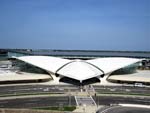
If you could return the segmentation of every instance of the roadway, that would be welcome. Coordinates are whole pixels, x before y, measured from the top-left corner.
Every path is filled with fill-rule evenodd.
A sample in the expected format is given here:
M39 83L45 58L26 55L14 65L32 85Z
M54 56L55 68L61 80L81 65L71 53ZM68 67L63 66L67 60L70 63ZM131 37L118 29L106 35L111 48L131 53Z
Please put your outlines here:
M146 108L144 108L138 107L140 108L136 107L126 107L118 106L115 106L111 107L106 107L105 109L101 109L95 113L149 113L150 111L150 109Z
M40 97L24 98L20 98L10 99L0 100L0 108L32 108L36 107L53 106L57 106L61 105L65 106L72 105L76 105L76 102L74 97L72 96L73 97L65 96L52 96L54 97L49 96L47 97ZM93 97L95 101L97 104L98 105L105 105L107 106L117 104L135 104L150 105L150 98L146 98L132 97L119 97L103 96L98 96L97 98Z
M80 88L78 86L70 85L17 85L15 86L0 86L0 95L11 94L28 93L59 93L76 92L80 92ZM145 95L146 94L150 94L150 87L142 87L126 86L94 86L92 87L95 92L100 94L101 93L117 93L134 94L141 94ZM88 89L89 86L87 86L86 89L87 91L87 89L91 91L89 87Z
M97 105L109 105L107 106L112 105L113 105L116 104L114 105L119 104L137 104L150 105L150 98L142 97L131 97L121 96L123 97L117 96L95 96L97 97L93 97L93 98L95 101Z
M72 105L76 105L76 102L74 96L70 97L69 96L52 96L38 97L34 97L34 94L32 98L27 97L21 98L6 98L2 97L3 95L12 94L31 93L37 93L35 94L42 93L55 93L53 94L62 93L66 94L69 92L79 92L80 90L80 88L76 86L70 85L19 85L15 86L0 86L0 108L29 108L47 106ZM107 106L114 104L137 104L150 105L150 97L139 97L133 96L129 97L125 96L119 97L121 96L101 96L97 95L93 97L97 105L109 105ZM114 93L118 92L126 94L131 93L146 94L150 94L150 88L146 87L146 88L141 87L119 86L93 86L93 87L97 94L98 93ZM88 85L86 88L89 87Z
M66 96L57 96L53 97L41 97L33 98L35 97L29 98L20 98L12 99L0 100L0 108L33 108L38 107L53 106L65 106L72 105L76 105L76 103L74 97L70 97L70 98Z
M133 94L142 94L140 95L144 94L142 95L149 94L150 94L150 87L142 87L128 86L93 86L94 90L98 93L118 93Z
M10 94L14 94L27 93L65 93L70 91L71 92L79 91L81 90L77 87L70 85L18 85L16 86L0 86L0 95Z

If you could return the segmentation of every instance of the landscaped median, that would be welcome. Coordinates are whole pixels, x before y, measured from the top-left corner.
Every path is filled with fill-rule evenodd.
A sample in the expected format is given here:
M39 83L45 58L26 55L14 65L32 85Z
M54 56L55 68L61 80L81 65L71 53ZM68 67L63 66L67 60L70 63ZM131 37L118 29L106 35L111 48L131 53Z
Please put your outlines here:
M76 108L76 106L57 106L53 107L49 106L50 107L40 107L34 108L32 109L41 110L49 110L62 111L74 111Z
M58 110L57 111L55 110L51 110L50 108L46 110L47 109L43 110L45 109L0 109L0 112L5 113L65 113L65 109L67 113L67 109L70 113L71 109L72 111L77 108L73 107L70 107L72 108L65 108L63 112L63 109L62 111ZM54 109L56 108L51 108Z
M57 93L43 92L39 92L41 93L21 93L7 94L2 94L1 93L0 98L3 97L14 97L18 96L16 97L27 96L35 96L33 95L38 96L42 95L49 96L62 95L66 95L63 93L59 93L61 92Z
M114 96L142 96L149 97L150 99L150 94L146 94L136 93L128 93L114 92L97 92L96 95L101 95Z
M57 92L53 93L47 92L40 92L38 93L21 93L7 94L2 94L1 93L0 98L3 97L14 97L29 96L41 96L39 95L44 96L57 96L57 95L61 96L62 95L63 96L68 94ZM143 96L150 97L150 94L137 93L127 92L126 93L122 92L96 92L96 95L106 95L111 96L109 95L118 96Z

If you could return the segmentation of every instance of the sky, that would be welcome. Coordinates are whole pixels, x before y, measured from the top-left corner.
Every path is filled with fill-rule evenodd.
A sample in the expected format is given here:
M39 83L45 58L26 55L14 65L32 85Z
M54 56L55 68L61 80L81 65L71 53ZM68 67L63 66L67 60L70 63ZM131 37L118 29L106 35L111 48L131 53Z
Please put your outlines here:
M87 50L111 50L134 51L150 51L150 0L0 0L0 48L17 48L44 49L48 49Z

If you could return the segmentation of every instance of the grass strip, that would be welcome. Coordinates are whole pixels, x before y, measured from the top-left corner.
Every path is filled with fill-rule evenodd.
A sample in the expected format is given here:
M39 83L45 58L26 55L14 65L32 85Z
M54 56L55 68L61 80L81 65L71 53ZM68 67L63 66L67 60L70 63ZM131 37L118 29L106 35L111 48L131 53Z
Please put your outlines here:
M146 94L134 93L127 93L115 92L97 92L97 94L112 94L125 95L129 95L142 96L150 96L150 94Z
M49 106L47 107L43 107L33 108L31 109L42 110L50 110L63 111L74 111L76 108L76 106L63 106L55 107L57 106L53 107Z
M0 97L4 97L17 96L21 96L34 95L47 95L60 94L65 94L63 93L58 92L60 93L55 92L57 93L44 92L39 92L41 93L20 93L12 94L8 94L0 95Z

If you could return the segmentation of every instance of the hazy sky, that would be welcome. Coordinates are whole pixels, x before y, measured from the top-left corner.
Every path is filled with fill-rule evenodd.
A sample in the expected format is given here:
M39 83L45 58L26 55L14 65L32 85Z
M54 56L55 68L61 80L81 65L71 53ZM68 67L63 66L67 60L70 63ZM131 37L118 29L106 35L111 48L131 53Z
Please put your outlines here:
M125 50L150 51L150 0L0 0L0 48L22 48L45 49L65 49L100 50Z

